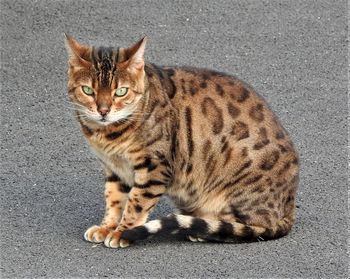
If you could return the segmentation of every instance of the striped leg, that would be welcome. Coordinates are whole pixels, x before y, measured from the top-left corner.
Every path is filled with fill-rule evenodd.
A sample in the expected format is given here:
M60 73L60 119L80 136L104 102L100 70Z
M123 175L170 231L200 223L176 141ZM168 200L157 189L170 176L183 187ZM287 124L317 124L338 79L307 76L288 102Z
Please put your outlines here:
M116 230L108 235L105 240L105 245L112 248L123 247L127 247L129 244L129 242L120 240L120 236L123 231L142 225L147 221L148 216L150 212L158 202L161 196L165 191L165 186L158 185L154 186L150 186L148 189L133 188L129 194L129 198L126 204L122 218Z
M107 171L108 174L106 178L105 189L105 214L103 220L99 226L95 225L91 227L85 232L84 237L87 241L96 243L103 242L108 234L116 228L121 217L123 208L127 199L127 194L130 190L130 187L129 187L121 181L119 177Z
M144 162L137 163L134 168L135 172L135 181L134 186L129 194L129 198L126 204L121 221L115 231L110 233L106 238L104 243L108 247L114 248L121 247L125 247L129 245L129 242L120 240L121 233L124 231L144 224L146 221L151 209L157 204L160 198L165 191L168 180L168 175L163 165L152 161L149 157L145 157Z

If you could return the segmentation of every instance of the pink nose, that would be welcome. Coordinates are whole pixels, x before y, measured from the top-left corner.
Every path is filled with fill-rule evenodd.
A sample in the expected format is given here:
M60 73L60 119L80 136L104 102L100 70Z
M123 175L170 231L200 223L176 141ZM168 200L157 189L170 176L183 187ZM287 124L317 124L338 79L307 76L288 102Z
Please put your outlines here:
M103 107L99 107L98 110L101 115L102 116L106 116L110 110L110 108L105 106L101 106Z

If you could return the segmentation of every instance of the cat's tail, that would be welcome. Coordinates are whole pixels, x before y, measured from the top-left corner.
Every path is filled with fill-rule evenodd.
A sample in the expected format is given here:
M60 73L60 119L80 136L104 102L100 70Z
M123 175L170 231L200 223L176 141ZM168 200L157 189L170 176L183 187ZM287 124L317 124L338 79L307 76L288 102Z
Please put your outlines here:
M123 232L121 238L132 241L145 239L153 235L160 234L183 234L187 236L192 240L198 239L203 240L226 242L238 239L252 240L257 239L266 240L280 237L287 234L294 222L288 218L284 218L278 222L274 228L267 228L249 225L238 222L228 222L220 220L215 220L203 219L186 215L180 215L174 214L157 220L153 220L146 223L145 224Z

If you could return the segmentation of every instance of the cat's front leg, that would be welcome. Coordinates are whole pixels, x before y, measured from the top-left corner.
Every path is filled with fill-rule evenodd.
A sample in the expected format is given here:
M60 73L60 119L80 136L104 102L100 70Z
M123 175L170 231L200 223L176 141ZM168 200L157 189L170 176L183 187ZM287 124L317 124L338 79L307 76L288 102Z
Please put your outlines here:
M115 231L111 232L106 238L104 243L108 247L113 248L122 247L126 247L130 244L126 240L122 241L121 236L123 231L136 227L145 223L151 210L155 206L166 189L166 186L169 182L169 176L165 167L160 164L151 163L152 167L148 164L142 164L135 166L135 182L134 186L130 192L129 197L126 203L121 221Z
M104 241L106 237L110 232L115 230L122 215L123 210L129 192L131 188L127 185L121 181L121 180L118 176L107 170L106 172L105 193L105 212L104 217L100 225L95 225L86 230L84 237L86 241L92 242L99 243Z

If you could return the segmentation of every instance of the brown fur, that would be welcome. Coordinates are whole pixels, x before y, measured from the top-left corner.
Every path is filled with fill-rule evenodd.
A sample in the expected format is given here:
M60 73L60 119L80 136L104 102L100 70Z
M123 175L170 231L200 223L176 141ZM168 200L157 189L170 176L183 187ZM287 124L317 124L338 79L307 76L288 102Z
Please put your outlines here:
M100 226L94 226L85 233L86 240L98 242L104 241L108 247L128 246L129 235L146 222L149 213L156 204L162 194L167 194L183 214L193 216L192 223L203 220L207 222L207 232L196 232L197 236L209 239L211 234L221 235L225 232L237 237L260 237L273 238L287 234L295 220L295 198L298 180L298 157L287 133L264 101L253 89L234 77L213 71L193 68L161 67L143 62L144 39L129 49L90 48L80 45L68 36L67 42L70 53L68 90L72 103L78 104L77 117L87 141L104 164L106 171L106 214ZM106 125L96 119L100 117L98 111L102 107L108 107L111 115L128 107L134 106L133 112L124 118ZM130 88L125 97L113 97L113 91L120 86ZM92 98L82 92L81 85L87 85L94 89L95 94ZM179 226L185 229L187 217L179 214L176 220ZM96 120L87 117L82 107L95 114Z

